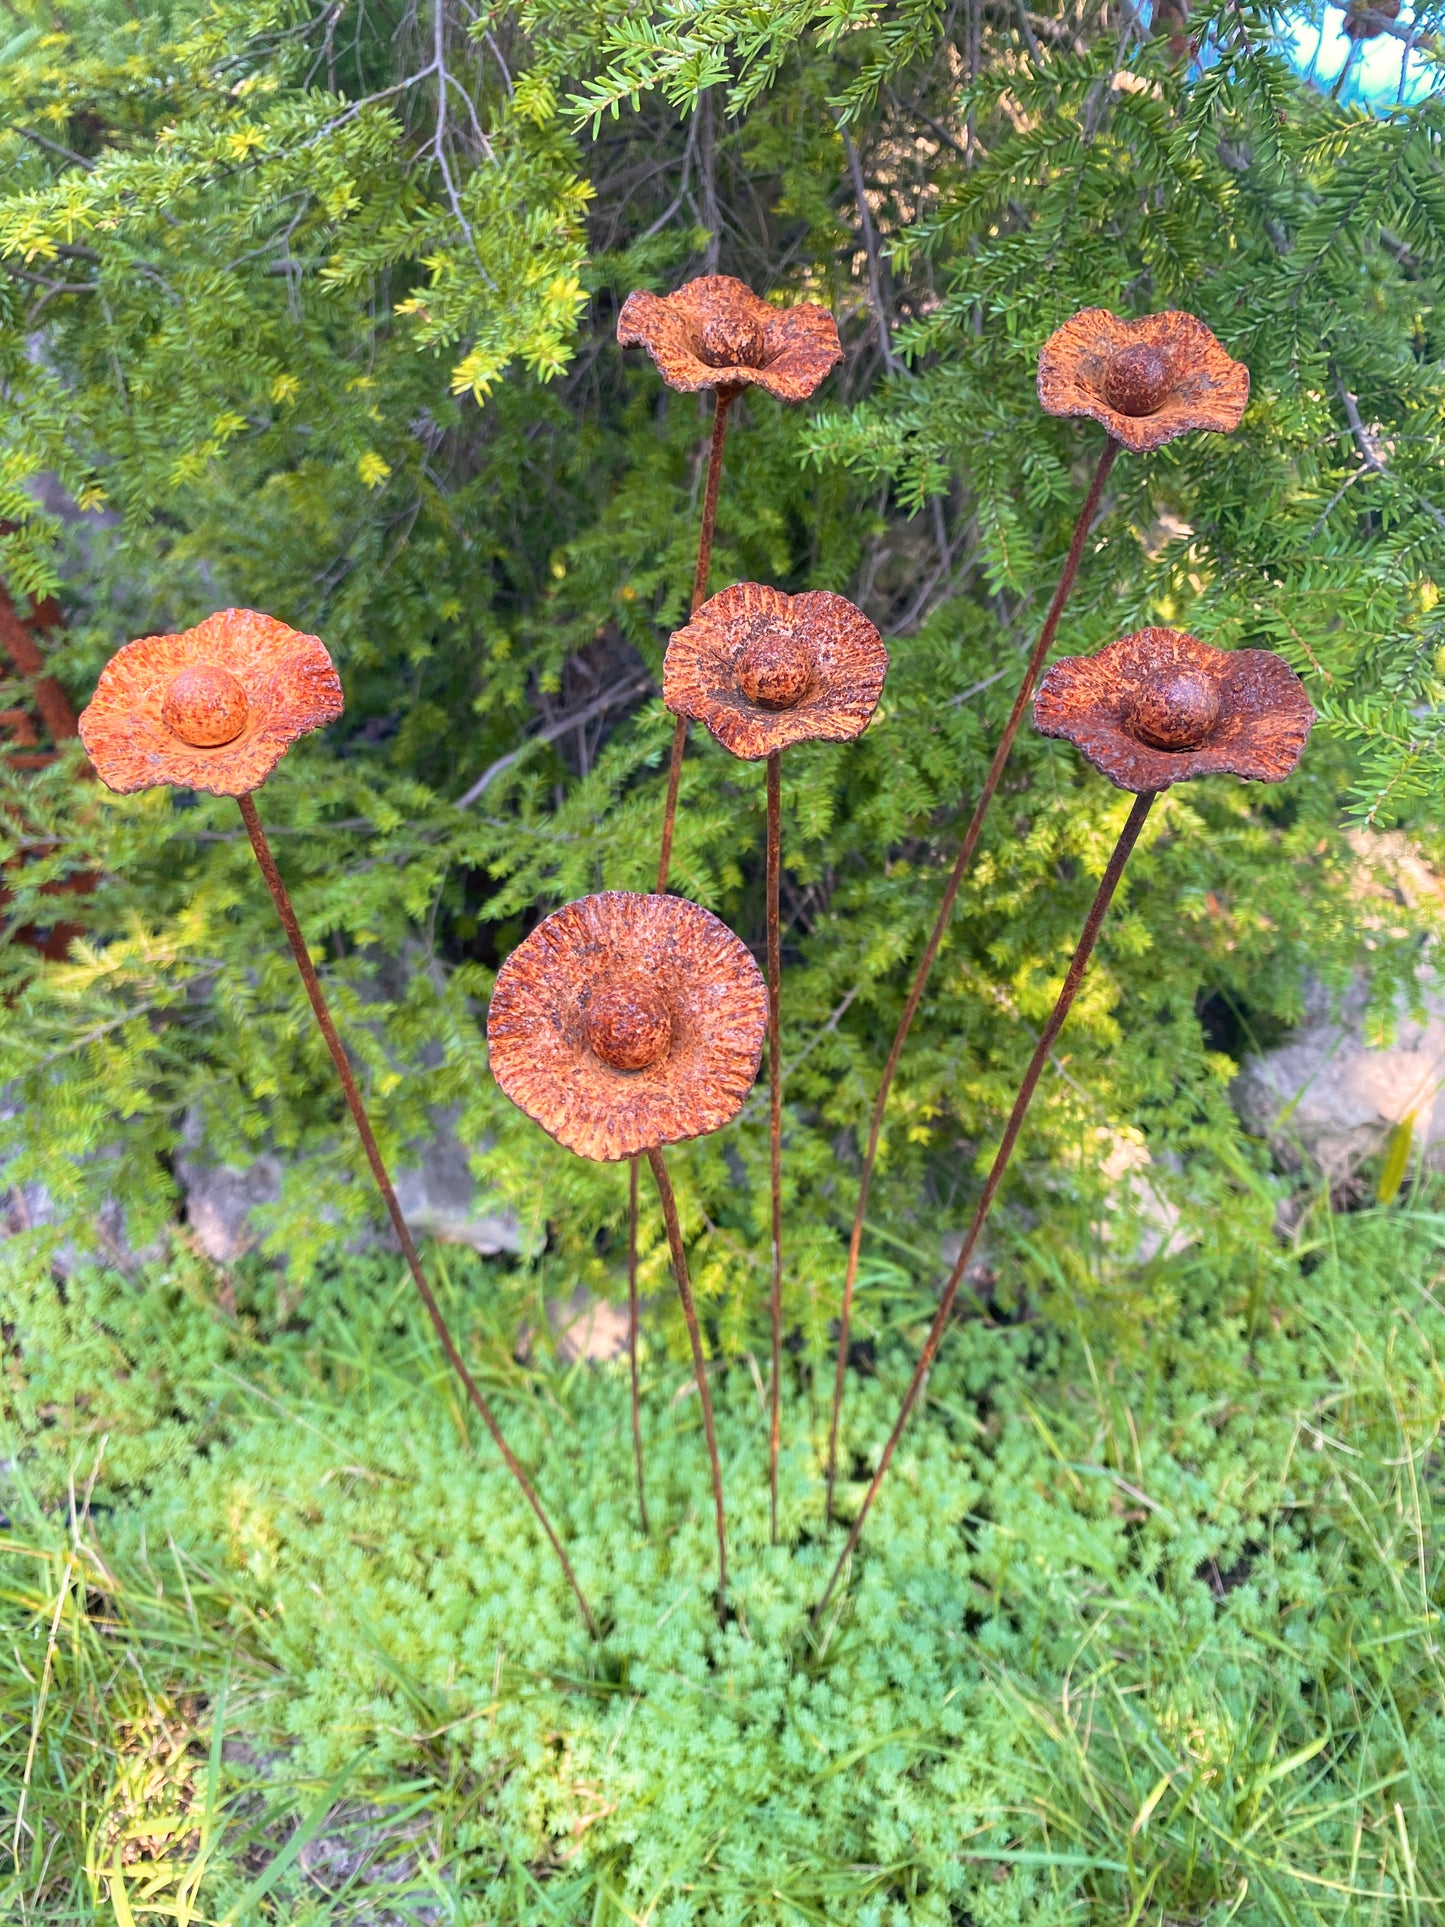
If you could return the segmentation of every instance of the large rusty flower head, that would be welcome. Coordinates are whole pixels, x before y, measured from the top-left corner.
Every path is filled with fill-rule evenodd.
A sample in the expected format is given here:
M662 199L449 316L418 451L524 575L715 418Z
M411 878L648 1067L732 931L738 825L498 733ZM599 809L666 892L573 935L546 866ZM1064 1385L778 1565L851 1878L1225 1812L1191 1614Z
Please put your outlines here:
M642 290L630 294L618 318L618 341L624 347L644 346L668 385L683 392L757 385L782 401L795 402L808 398L843 356L835 320L829 311L814 302L801 302L785 309L773 307L732 276L704 276L663 297Z
M241 795L260 786L293 740L337 718L344 709L340 682L323 642L253 610L220 610L186 633L141 638L122 647L102 671L94 696L79 720L80 735L96 772L110 789L123 793L169 784L221 795Z
M505 960L494 986L487 1027L492 1073L507 1096L564 1147L598 1161L613 1161L719 1129L737 1116L757 1076L768 1010L766 983L748 949L715 915L683 898L606 891L574 902L546 918Z
M674 714L701 721L725 748L740 759L755 760L804 740L846 741L860 735L874 715L888 665L887 652L875 624L841 595L821 591L792 596L763 585L743 582L711 597L670 640L664 660L664 703Z
M1281 782L1295 769L1316 716L1299 679L1283 658L1267 650L1219 650L1177 630L1149 628L1122 638L1091 656L1060 659L1048 672L1034 699L1034 721L1042 734L1069 739L1116 787L1136 793L1159 790L1202 775L1227 774L1265 782Z
M1150 452L1182 434L1197 430L1231 432L1238 426L1249 397L1248 368L1232 359L1210 330L1192 315L1174 310L1130 321L1093 307L1076 313L1048 339L1040 353L1037 383L1040 405L1057 416L1089 416L1103 425L1111 436L1134 453Z

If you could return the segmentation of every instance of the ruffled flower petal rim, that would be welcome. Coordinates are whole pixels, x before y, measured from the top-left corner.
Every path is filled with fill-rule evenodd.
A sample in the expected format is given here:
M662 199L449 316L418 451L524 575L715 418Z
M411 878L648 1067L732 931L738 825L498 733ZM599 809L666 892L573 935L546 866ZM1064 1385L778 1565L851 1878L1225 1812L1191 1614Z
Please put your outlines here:
M668 386L683 392L757 386L786 403L806 400L844 357L833 315L817 303L801 302L787 308L773 307L732 276L709 276L692 281L668 296L639 290L628 297L618 318L618 341L624 347L645 347Z
M98 777L114 792L128 793L166 784L218 795L241 795L259 787L295 739L338 718L343 710L342 686L323 642L257 611L231 609L217 612L186 633L141 638L126 645L106 665L78 728Z
M674 714L702 722L722 745L740 759L755 760L804 740L847 741L863 733L877 708L888 665L888 654L875 625L845 597L824 590L791 596L765 585L743 582L712 596L670 640L664 660L664 703Z
M492 1072L504 1093L562 1146L592 1160L613 1161L715 1131L736 1117L756 1080L769 1009L765 982L751 953L714 914L680 897L604 891L573 903L547 917L506 959L496 977L487 1029Z
M1106 310L1090 308L1075 314L1049 338L1039 355L1037 385L1039 402L1045 411L1056 416L1087 416L1101 423L1112 437L1134 453L1150 452L1181 435L1195 431L1232 432L1239 424L1249 397L1249 370L1231 357L1208 328L1190 313L1170 311L1133 320L1120 319Z
M1270 783L1285 781L1299 761L1316 715L1298 677L1281 656L1265 650L1220 650L1174 629L1147 629L1122 638L1091 656L1060 659L1049 671L1034 698L1034 721L1044 735L1070 740L1116 787L1136 793L1159 790L1203 775L1224 774Z

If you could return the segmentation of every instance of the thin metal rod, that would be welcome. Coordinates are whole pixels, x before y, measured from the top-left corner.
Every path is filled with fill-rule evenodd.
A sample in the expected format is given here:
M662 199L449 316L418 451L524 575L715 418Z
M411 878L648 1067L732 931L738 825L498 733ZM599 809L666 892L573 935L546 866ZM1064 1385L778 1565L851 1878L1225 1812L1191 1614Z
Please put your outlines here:
M422 1269L416 1248L396 1197L346 1054L339 1038L287 892L250 794L236 798L255 854L291 948L317 1022L330 1053L347 1104L410 1271L444 1353L490 1433L509 1470L521 1488L556 1555L593 1638L598 1636L596 1622L562 1545L529 1478L508 1445L490 1407L465 1364Z
M720 1617L725 1613L727 1580L725 1523L722 1479L712 1405L699 1326L689 1280L687 1265L674 1194L660 1148L646 1152L661 1200L675 1278L689 1334L709 1456L715 1504L718 1562L717 1606Z
M956 1296L1006 1170L1040 1076L1078 990L1114 892L1158 793L1138 793L1099 885L1058 999L1032 1056L963 1245L945 1287L938 1310L878 1466L824 1594L813 1613L815 1624L821 1617L860 1538L867 1517L944 1334Z
M722 460L729 410L741 389L724 385L715 391L715 406L690 613L695 614L707 598ZM666 892L670 863L682 765L687 737L687 718L677 717L674 730L656 886L657 894Z
M637 1271L638 1247L638 1158L634 1155L629 1161L629 1239L628 1262L629 1297L629 1349L631 1384L631 1413L641 1528L646 1535L650 1532L645 1496L643 1447L641 1430L638 1349L639 1306Z
M781 750L770 751L767 762L766 897L769 1068L770 1074L770 1164L772 1278L771 1312L770 1517L771 1544L778 1544L778 1477L780 1442L782 1283L781 1117L783 1083L781 1049L781 947L780 942Z
M1122 444L1109 437L1102 452L1076 525L1064 567L1039 637L1030 656L1011 711L997 745L967 829L944 890L932 930L921 957L884 1068L873 1109L850 1239L841 1309L827 1461L826 1516L831 1517L836 1473L838 1431L845 1383L851 1313L871 1183L885 1111L898 1065L961 886L1042 666L1054 642L1059 621L1077 575L1084 547L1108 475Z

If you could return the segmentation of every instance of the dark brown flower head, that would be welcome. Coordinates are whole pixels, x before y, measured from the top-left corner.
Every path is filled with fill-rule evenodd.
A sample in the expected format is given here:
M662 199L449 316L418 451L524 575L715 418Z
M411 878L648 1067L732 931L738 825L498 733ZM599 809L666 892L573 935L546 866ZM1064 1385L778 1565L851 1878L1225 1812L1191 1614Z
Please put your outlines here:
M1133 792L1156 791L1199 776L1224 773L1265 782L1282 782L1297 765L1315 716L1299 679L1280 655L1260 650L1220 651L1185 633L1167 629L1146 629L1123 638L1091 656L1060 659L1049 671L1034 698L1034 721L1042 734L1069 739L1117 787Z
M489 1009L488 1032L492 1072L503 1091L560 1144L588 1158L609 1162L719 1129L739 1113L757 1074L767 1019L767 986L748 949L714 914L678 896L606 892L579 900L546 918L507 958L498 974Z
M793 597L760 584L742 583L711 597L669 641L664 663L664 703L674 714L701 721L727 750L748 761L806 740L845 741L860 735L876 709L889 662L876 626L845 598L830 592L809 592Z
M666 297L639 290L628 297L618 318L618 341L624 347L644 346L668 385L683 392L757 385L784 402L807 399L843 357L834 316L818 304L805 301L784 309L772 306L731 276L709 276L692 281Z
M221 610L184 634L146 637L123 646L103 669L93 699L79 720L80 733L97 774L110 789L123 793L169 784L219 795L239 795L255 789L265 780L292 741L340 716L343 706L340 681L322 642L255 611Z
M1207 327L1190 314L1173 310L1128 322L1102 309L1085 309L1076 314L1051 336L1039 354L1038 398L1045 411L1058 416L1089 416L1103 425L1111 436L1135 453L1148 452L1181 435L1195 430L1234 431L1249 399L1248 368L1232 359Z

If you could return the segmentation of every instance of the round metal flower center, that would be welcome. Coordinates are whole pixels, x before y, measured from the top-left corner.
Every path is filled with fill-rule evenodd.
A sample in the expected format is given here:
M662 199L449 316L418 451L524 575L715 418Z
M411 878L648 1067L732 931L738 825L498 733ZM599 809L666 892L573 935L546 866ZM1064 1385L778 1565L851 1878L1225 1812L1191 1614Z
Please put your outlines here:
M1171 387L1171 376L1167 357L1159 348L1148 344L1138 344L1121 350L1110 358L1103 380L1105 398L1111 407L1128 417L1144 417L1155 413L1167 398Z
M596 1056L615 1070L634 1073L648 1068L664 1059L671 1045L671 1014L663 994L656 985L645 982L603 984L593 991L584 1009L583 1026L586 1043Z
M249 706L244 686L231 672L213 665L197 665L180 672L169 684L162 701L162 720L169 732L193 747L219 747L236 739L246 727Z
M763 324L752 316L714 315L704 320L698 332L697 351L700 359L709 367L762 367L765 353L765 336Z
M1138 740L1161 750L1179 751L1197 748L1207 740L1219 719L1220 705L1218 690L1208 677L1184 667L1137 693L1126 719L1130 731Z
M812 663L795 639L787 633L765 628L751 637L736 661L735 674L738 686L747 700L761 708L778 711L796 707L811 690L813 679Z

